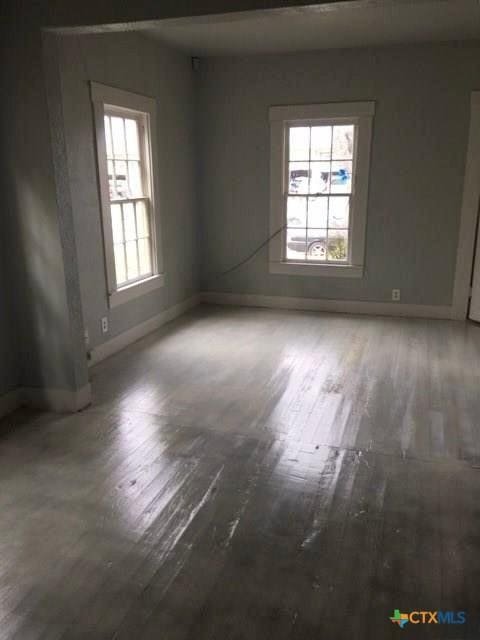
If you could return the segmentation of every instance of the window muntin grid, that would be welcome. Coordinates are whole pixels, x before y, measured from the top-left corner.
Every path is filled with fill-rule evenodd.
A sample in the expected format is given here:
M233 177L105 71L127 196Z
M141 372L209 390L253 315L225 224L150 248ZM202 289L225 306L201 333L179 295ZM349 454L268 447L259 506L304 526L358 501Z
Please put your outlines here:
M356 126L352 123L322 124L316 125L291 125L287 127L287 154L286 163L287 177L285 199L285 215L286 227L284 252L287 261L342 264L349 263L351 226L351 204L354 180Z
M104 120L110 209L112 228L116 283L117 289L153 276L153 250L151 228L151 203L148 173L146 129L144 125L144 114L123 114L120 109L105 110Z

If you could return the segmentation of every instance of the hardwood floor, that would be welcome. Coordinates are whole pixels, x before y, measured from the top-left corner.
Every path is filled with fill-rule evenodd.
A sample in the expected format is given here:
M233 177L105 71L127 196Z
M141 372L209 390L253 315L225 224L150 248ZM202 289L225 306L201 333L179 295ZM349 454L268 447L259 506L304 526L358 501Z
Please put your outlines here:
M381 640L414 633L423 638L471 639L480 637L480 327L462 323L204 306L92 369L94 404L80 414L61 416L19 411L0 423L0 638L39 639L283 640ZM402 631L388 619L394 611L466 611L467 624L417 625Z

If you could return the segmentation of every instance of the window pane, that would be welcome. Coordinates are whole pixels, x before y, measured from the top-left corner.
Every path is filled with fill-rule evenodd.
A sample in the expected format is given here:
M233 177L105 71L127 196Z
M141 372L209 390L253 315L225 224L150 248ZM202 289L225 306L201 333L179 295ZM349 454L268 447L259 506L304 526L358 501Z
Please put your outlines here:
M335 231L329 230L328 239L328 261L346 261L348 256L348 231Z
M317 127L312 127L311 132L311 160L330 160L332 139L332 126L319 126Z
M289 160L298 160L309 161L310 127L290 127L289 144Z
M326 261L327 237L326 229L308 229L307 250L307 259L314 261Z
M150 239L141 239L138 241L139 263L139 267L140 275L147 275L152 272L151 253L151 246Z
M140 159L139 150L139 146L138 125L137 121L132 119L125 119L126 142L127 144L127 154L130 159Z
M143 195L141 181L140 167L140 163L136 161L129 161L128 164L129 186L129 192L132 197Z
M306 197L289 197L287 201L287 227L301 227L305 228L307 226L306 219Z
M352 159L353 155L354 127L353 125L341 125L333 127L333 138L332 159Z
M122 215L121 210L121 205L117 204L113 204L111 207L111 214L113 237L113 241L115 244L122 243L124 239L123 236Z
M115 161L114 166L115 171L116 191L116 197L124 198L128 197L127 170L127 166L126 162L122 161Z
M310 197L308 200L308 227L323 228L327 228L328 210L328 197Z
M119 244L114 246L115 268L117 286L123 285L126 281L126 272L125 259L124 244Z
M349 212L350 200L349 196L329 197L329 209L328 226L331 228L338 228L347 229L349 225Z
M149 135L148 128L144 131L143 124L144 115L115 107L107 107L104 119L107 170L110 196L110 208L116 284L120 288L134 281L151 276L156 260L152 238L152 226L149 195L150 176L144 172L150 169L149 164L144 166L143 142L149 149L149 140L143 138Z
M114 198L118 197L116 191L114 179L114 170L113 161L108 160L107 164L107 168L109 187L109 195L110 199L114 199Z
M286 258L289 260L305 260L306 240L306 229L296 228L291 229L287 229L286 238Z
M129 281L130 280L138 277L139 274L138 269L137 243L136 241L126 242L127 273Z
M352 161L336 162L332 162L331 177L331 193L351 193L352 187Z
M127 241L136 239L136 231L135 218L134 207L133 203L124 203L123 206L124 226L125 240Z
M111 131L110 124L110 118L107 116L105 116L104 119L105 136L106 142L106 148L107 158L112 158L113 154L112 145Z
M114 155L117 157L125 157L125 144L124 123L123 118L117 117L111 117L113 148Z
M310 193L328 193L330 186L330 162L311 162L311 170Z
M149 223L145 203L142 201L138 201L136 204L137 235L138 238L147 237L150 235L149 228Z
M309 179L310 174L308 162L291 162L289 166L289 193L308 193Z

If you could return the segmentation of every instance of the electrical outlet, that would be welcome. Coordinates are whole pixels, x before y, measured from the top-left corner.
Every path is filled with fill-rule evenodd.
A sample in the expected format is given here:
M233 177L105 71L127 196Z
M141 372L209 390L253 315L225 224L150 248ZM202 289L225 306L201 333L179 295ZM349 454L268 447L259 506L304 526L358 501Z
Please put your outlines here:
M392 301L400 301L400 289L392 289L392 293L391 295Z
M106 317L104 317L101 319L102 333L107 333L108 331L108 318Z

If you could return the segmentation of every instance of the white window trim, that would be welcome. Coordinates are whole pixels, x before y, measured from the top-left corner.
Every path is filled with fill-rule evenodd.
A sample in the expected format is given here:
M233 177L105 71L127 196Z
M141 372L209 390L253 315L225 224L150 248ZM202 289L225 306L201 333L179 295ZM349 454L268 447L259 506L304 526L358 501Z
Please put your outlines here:
M271 107L269 113L271 133L270 190L270 229L269 272L275 274L311 276L362 277L364 272L365 236L367 216L368 189L373 118L375 110L375 102L363 102L333 103ZM285 192L287 176L286 171L286 133L290 124L302 124L306 125L321 124L322 119L329 123L341 123L347 121L356 125L357 129L353 192L356 196L352 199L350 236L349 240L351 245L350 260L348 264L326 264L286 261L285 256L286 234L285 221Z
M113 308L146 294L164 285L165 281L164 267L158 228L159 215L157 210L155 196L158 192L157 175L158 161L156 143L157 139L156 116L156 103L155 99L97 83L91 81L90 86L94 112L96 145L101 209L109 306ZM106 147L104 125L104 118L105 108L115 108L116 106L124 111L129 109L135 112L141 112L147 115L148 139L153 142L147 146L147 162L150 166L151 184L150 183L151 215L152 259L153 274L137 282L130 283L117 289L116 284L112 226L110 208L106 156Z

